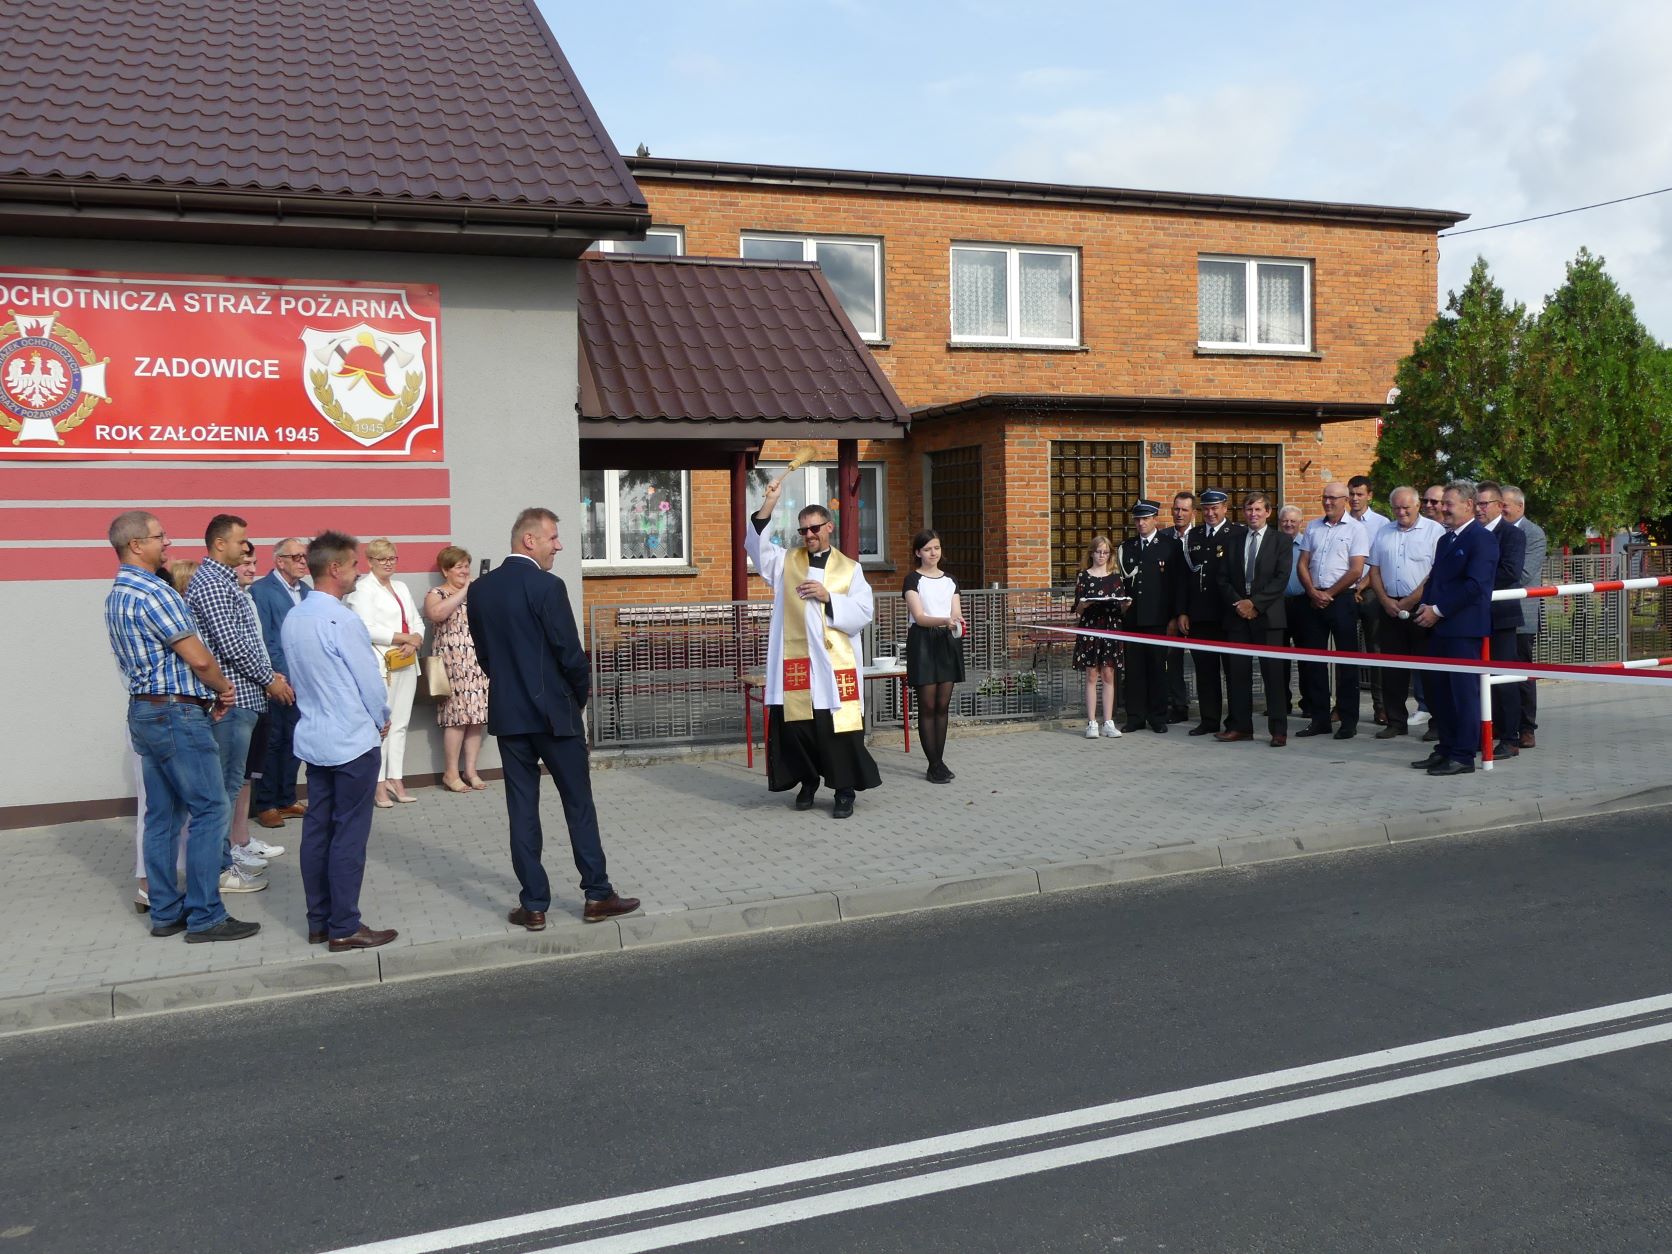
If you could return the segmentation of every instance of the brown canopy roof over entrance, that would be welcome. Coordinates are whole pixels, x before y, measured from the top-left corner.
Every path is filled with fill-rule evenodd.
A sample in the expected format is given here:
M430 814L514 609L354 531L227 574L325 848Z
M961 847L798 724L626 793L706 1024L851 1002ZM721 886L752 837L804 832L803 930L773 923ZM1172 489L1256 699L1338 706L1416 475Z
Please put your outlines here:
M584 258L580 270L580 408L583 464L614 467L653 466L694 468L729 465L731 451L758 446L765 439L890 439L904 437L911 415L859 336L821 272L813 263L599 253Z

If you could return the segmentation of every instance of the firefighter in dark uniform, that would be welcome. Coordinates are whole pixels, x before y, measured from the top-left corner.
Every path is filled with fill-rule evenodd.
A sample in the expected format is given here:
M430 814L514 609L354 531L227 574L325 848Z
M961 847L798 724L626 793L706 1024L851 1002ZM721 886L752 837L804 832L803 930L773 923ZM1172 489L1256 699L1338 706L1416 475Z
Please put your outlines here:
M1242 543L1242 527L1226 521L1228 494L1215 488L1200 493L1203 522L1191 528L1185 543L1187 598L1186 614L1179 627L1190 638L1207 641L1224 641L1226 611L1217 577L1228 543ZM1201 721L1188 733L1193 736L1218 734L1223 728L1222 654L1206 651L1192 651Z
M1169 705L1168 722L1173 723L1186 722L1189 717L1189 699L1187 679L1189 660L1187 651L1183 649L1163 649ZM1194 524L1197 500L1193 492L1185 490L1175 494L1171 504L1172 526L1162 526L1161 534L1175 536L1182 549Z
M1159 504L1146 499L1138 501L1131 510L1139 534L1122 542L1117 559L1132 603L1124 618L1130 631L1157 636L1176 635L1180 628L1179 619L1186 607L1185 565L1183 549L1174 535L1158 533ZM1163 655L1170 651L1164 647L1126 643L1126 683L1127 733L1147 728L1164 734L1168 727L1168 698Z

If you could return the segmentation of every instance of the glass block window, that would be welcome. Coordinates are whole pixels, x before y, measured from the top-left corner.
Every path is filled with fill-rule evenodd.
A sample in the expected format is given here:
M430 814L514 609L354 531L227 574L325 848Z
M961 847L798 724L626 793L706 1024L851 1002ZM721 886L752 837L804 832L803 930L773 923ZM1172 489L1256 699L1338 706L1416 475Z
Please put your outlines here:
M1050 457L1050 499L1052 578L1054 586L1070 586L1082 568L1092 539L1099 534L1108 535L1116 544L1126 534L1130 508L1142 495L1142 445L1140 441L1052 441Z

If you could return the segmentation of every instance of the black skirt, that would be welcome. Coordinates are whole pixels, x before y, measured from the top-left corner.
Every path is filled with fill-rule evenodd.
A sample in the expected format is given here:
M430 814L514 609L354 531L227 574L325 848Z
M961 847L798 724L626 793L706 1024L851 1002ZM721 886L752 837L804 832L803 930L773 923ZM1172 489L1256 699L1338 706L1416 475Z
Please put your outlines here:
M815 709L813 720L785 721L782 705L767 706L767 748L769 789L777 793L821 780L831 789L860 791L880 787L881 781L877 766L865 746L863 731L835 733L831 711Z
M914 687L947 682L960 683L965 679L961 639L954 636L950 628L944 626L924 628L914 624L908 629L906 655L907 683Z

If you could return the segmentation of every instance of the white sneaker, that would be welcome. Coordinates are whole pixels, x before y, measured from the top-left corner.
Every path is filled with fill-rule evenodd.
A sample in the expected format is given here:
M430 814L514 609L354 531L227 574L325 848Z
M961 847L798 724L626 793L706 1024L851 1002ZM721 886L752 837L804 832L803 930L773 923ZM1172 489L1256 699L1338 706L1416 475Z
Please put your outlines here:
M1407 726L1414 726L1426 724L1430 719L1430 715L1429 711L1419 710L1409 715L1407 722Z
M268 864L266 859L253 850L253 841L251 845L241 846L234 844L230 846L230 854L235 864L251 871L259 871L265 869Z
M1098 724L1094 721L1090 721L1087 725L1084 735L1086 739L1096 739L1099 735L1099 729Z
M248 870L235 862L233 866L222 872L219 883L219 891L223 893L254 892L268 888L268 882L264 875L257 871Z
M1110 720L1102 723L1101 736L1109 738L1116 738L1121 737L1122 733L1114 721Z
M286 846L271 844L255 836L251 836L245 849L263 859L271 859L283 855L286 851Z

